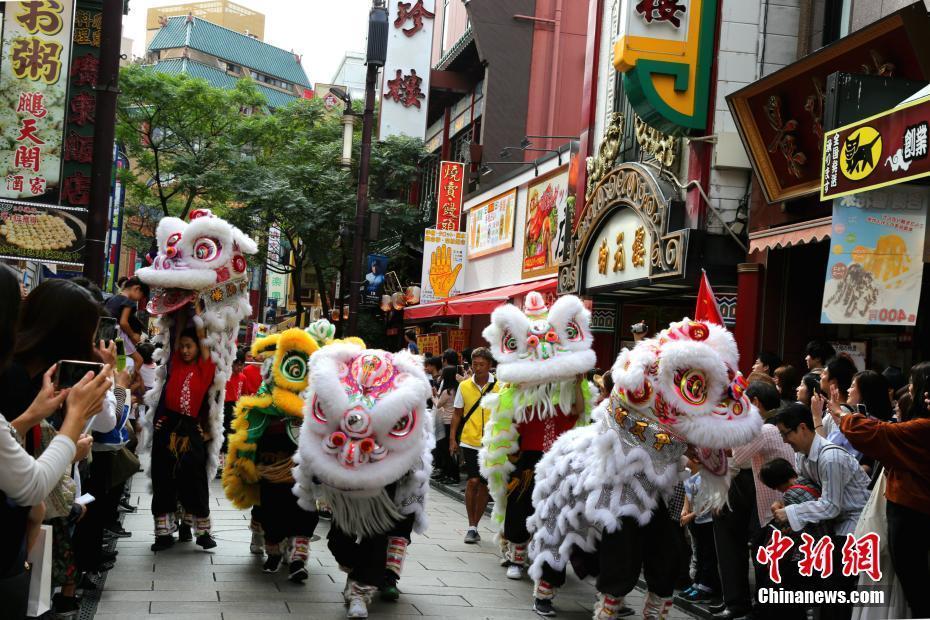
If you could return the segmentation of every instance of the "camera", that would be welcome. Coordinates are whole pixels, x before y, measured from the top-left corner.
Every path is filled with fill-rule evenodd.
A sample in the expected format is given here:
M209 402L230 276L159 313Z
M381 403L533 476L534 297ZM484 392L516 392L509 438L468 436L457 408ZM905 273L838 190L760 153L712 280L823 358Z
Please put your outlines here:
M643 334L647 332L647 327L645 321L641 321L630 326L630 329L633 334Z
M63 360L58 363L54 378L54 384L57 389L71 388L80 381L88 372L92 372L96 375L103 369L103 365L99 363L68 360Z

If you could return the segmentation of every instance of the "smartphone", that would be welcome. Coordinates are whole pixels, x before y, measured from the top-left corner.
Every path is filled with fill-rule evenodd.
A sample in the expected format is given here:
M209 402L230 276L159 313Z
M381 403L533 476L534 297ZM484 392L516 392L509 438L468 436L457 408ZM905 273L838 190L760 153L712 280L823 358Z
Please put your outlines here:
M72 387L82 379L89 372L93 372L96 376L103 368L103 364L90 362L67 360L63 360L58 363L54 378L54 384L57 390Z
M126 358L125 346L124 342L121 337L115 339L117 357L116 368L117 372L121 372L125 370L127 365Z
M863 415L868 416L866 405L862 403L861 403L856 406L857 412L858 413Z
M102 340L105 344L113 340L115 340L118 334L118 322L116 318L110 317L101 317L98 322L95 344L100 342Z

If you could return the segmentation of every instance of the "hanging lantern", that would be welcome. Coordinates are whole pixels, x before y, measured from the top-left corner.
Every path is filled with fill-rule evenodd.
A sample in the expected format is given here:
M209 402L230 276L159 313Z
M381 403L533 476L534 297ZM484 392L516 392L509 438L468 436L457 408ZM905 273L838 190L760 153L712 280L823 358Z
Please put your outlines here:
M420 302L421 294L421 288L418 286L408 286L405 292L405 301L407 305L415 305Z
M396 292L391 297L392 304L395 310L400 310L404 308L405 304L404 293Z
M333 322L337 322L340 320L340 316L341 316L338 308L332 308L330 311L330 317Z
M342 317L344 320L348 320L349 316L349 307L346 305L343 309Z
M381 297L380 308L382 311L387 312L392 309L392 303L390 295L382 295Z

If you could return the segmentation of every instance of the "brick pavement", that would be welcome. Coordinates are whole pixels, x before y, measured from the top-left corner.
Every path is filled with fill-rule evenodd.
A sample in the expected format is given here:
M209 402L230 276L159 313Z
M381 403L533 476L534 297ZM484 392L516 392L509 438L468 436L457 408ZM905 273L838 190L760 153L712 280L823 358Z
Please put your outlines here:
M167 551L154 554L148 549L153 540L148 483L139 474L134 478L131 502L139 507L138 513L125 516L124 526L134 534L118 543L119 556L115 568L108 573L94 618L101 620L127 620L160 619L263 620L296 615L305 618L334 619L346 617L341 592L346 579L324 545L329 522L322 520L316 532L322 539L311 543L310 577L304 585L291 584L283 571L271 576L261 572L261 559L249 553L248 512L235 509L222 493L218 480L211 483L212 518L218 547L207 553L192 543L177 544ZM463 504L434 491L429 504L430 528L425 536L414 535L399 586L403 594L397 603L374 602L369 611L372 618L418 617L519 620L540 618L530 610L532 586L529 580L513 581L506 579L496 557L489 521L483 521L481 545L465 545L462 541L466 522ZM557 598L558 618L569 620L590 618L595 595L594 587L571 576ZM628 598L630 605L640 613L644 594L635 590ZM669 620L683 620L692 617L674 608Z

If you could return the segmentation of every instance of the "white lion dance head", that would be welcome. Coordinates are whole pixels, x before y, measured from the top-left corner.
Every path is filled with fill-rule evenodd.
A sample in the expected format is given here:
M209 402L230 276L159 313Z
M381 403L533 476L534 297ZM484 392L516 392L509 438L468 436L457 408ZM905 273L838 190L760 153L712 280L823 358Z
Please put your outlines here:
M160 364L156 377L156 383L145 399L154 414L166 377L166 363L171 354L172 330L176 313L189 311L189 305L202 300L204 309L203 318L207 344L216 367L214 381L208 393L211 441L207 469L211 476L216 470L223 437L223 395L236 354L236 338L240 321L252 314L248 298L248 281L245 255L257 253L257 244L237 228L204 208L190 212L189 223L174 217L162 218L156 230L158 252L151 266L139 270L138 275L153 291L147 310L158 317L158 337L163 349L155 353Z
M431 389L420 359L405 351L394 353L364 348L352 343L334 343L323 348L311 358L310 384L306 393L304 418L294 474L297 482L295 489L302 507L312 511L318 494L332 506L336 520L342 530L359 535L382 533L405 514L417 514L417 531L425 527L425 516L421 511L431 465L432 423L426 410L426 401L431 395ZM393 495L385 489L393 486Z

